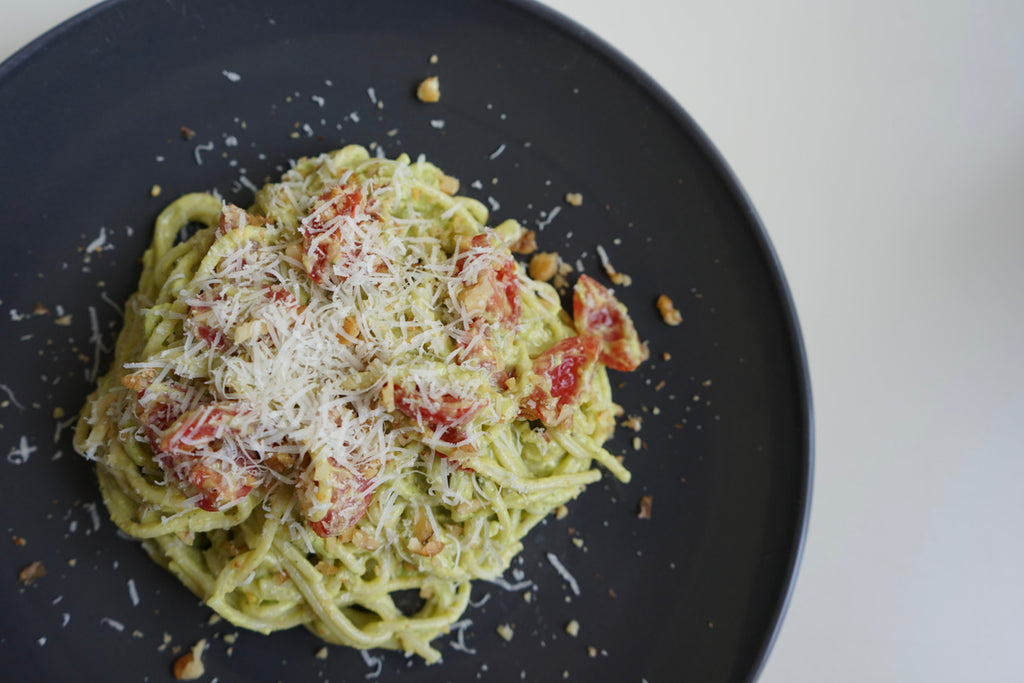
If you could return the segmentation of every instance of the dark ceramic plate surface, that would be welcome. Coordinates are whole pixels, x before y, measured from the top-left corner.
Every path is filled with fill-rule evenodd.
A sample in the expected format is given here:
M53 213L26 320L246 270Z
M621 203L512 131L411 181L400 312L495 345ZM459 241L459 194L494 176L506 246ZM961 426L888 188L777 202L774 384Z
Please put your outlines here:
M0 671L6 680L169 681L173 650L207 637L206 681L276 681L449 680L738 681L756 677L780 623L799 558L810 500L811 434L809 388L799 331L782 275L754 210L719 156L682 109L624 57L573 23L532 2L453 0L429 2L122 0L100 4L37 40L0 67L0 204L3 218L0 269L3 350L0 375ZM348 143L380 146L387 155L422 154L462 180L463 191L491 205L495 221L513 217L538 230L539 244L607 283L598 258L599 245L633 284L616 288L650 347L652 360L635 373L614 375L619 404L644 421L638 434L622 426L610 446L635 473L629 486L607 476L572 504L568 518L538 526L507 579L530 581L531 599L485 582L475 587L463 652L439 638L444 663L430 666L398 654L331 648L326 659L314 657L322 645L302 628L266 637L209 621L210 611L109 523L90 466L71 449L72 419L109 356L122 302L134 288L153 219L167 201L187 191L218 189L227 199L248 204L252 189L297 157ZM442 101L428 106L414 98L415 85L428 74L440 76ZM677 328L663 323L653 303L660 293L672 297L684 320ZM47 574L26 587L17 575L35 560ZM579 583L577 596L547 557L552 552ZM652 519L637 518L642 496L652 496ZM510 643L495 633L506 622L515 628ZM567 192L582 193L582 207L565 203ZM575 618L581 626L575 638L564 629Z

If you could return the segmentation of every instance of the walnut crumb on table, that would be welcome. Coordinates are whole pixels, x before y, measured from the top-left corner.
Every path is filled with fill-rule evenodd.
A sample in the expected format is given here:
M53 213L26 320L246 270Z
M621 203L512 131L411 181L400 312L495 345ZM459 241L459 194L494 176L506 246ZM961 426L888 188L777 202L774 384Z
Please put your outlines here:
M573 637L577 637L579 633L580 625L577 619L573 619L566 625L565 630L567 634Z
M19 572L18 579L20 583L26 586L33 584L37 580L45 576L47 572L41 561L34 561L28 565Z
M630 415L627 419L621 422L621 425L634 431L639 432L642 427L642 420L641 416L637 415Z
M667 295L661 294L656 301L656 305L665 323L671 326L679 325L682 321L681 313L675 308L674 303Z
M507 642L511 641L514 635L514 631L513 627L509 624L501 624L496 629L499 636L503 638Z
M534 254L529 263L528 270L529 274L532 279L545 282L551 280L559 271L559 266L560 258L558 254L553 252L539 252Z
M565 200L569 205L577 207L581 206L583 202L583 197L581 193L574 193L570 192L565 195Z
M640 499L637 517L640 519L651 519L651 508L653 499L651 495L645 495Z
M425 79L419 83L416 92L417 98L421 101L427 103L437 103L440 99L439 77L433 76Z
M534 253L537 249L536 236L535 231L528 229L524 229L517 240L510 245L510 252L526 255Z
M202 656L207 644L205 639L199 639L191 650L174 661L172 672L176 680L196 680L205 674L205 668L202 660Z

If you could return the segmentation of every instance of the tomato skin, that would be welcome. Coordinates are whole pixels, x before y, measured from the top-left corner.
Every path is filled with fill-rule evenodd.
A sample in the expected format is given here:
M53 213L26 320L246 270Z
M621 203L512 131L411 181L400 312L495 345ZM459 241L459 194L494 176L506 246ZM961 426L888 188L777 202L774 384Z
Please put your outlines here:
M242 413L238 407L228 403L213 403L204 405L181 414L172 424L165 428L155 450L156 460L170 476L195 488L201 496L197 506L208 511L215 511L246 496L261 480L252 464L247 461L241 446L237 444L238 432L231 424L231 420ZM236 446L225 455L225 451L216 442L232 440Z
M320 520L308 522L310 529L319 536L323 538L338 536L358 522L364 515L372 499L371 481L362 476L339 467L335 467L330 483L331 487L331 507ZM300 500L304 505L311 492L306 490L306 495L300 496ZM303 479L298 486L309 485L307 479ZM308 510L304 510L304 514L308 514Z
M530 377L533 383L533 390L520 404L521 415L527 419L537 419L549 426L556 426L570 422L572 414L581 403L588 387L598 358L600 342L592 335L570 337L557 342L542 353L534 360Z
M188 481L202 494L202 498L198 501L197 506L204 510L213 512L217 511L226 504L244 497L254 488L246 483L240 484L224 473L200 460L191 464Z
M458 276L468 269L475 269L482 260L483 264L473 282L468 282L458 296L460 301L474 321L480 320L512 329L519 323L522 311L521 295L515 261L508 250L492 246L489 235L479 234L470 239L470 249L457 258L455 272Z
M161 440L164 433L183 413L182 406L186 398L186 389L178 383L152 382L152 378L147 378L145 386L133 385L137 390L135 412L139 422L141 431L154 453L159 453Z
M335 186L323 193L318 199L313 212L303 220L299 228L304 243L303 265L311 279L318 284L323 285L331 281L332 265L340 261L350 262L358 259L362 252L360 245L352 243L331 221L339 216L360 219L376 216L367 209L366 197L361 186L353 184Z
M453 427L464 424L486 406L486 399L458 397L446 392L438 396L427 396L417 388L409 390L401 386L395 386L395 405L400 411L433 429Z
M584 274L578 279L573 292L573 312L574 324L579 334L594 335L600 342L599 361L611 369L628 372L637 368L648 356L648 351L641 342L626 308L609 290L592 278Z
M461 366L467 365L479 367L488 373L491 385L500 388L504 387L510 376L500 355L493 349L492 327L481 320L474 320L466 331L456 336L456 341L459 351L455 362Z

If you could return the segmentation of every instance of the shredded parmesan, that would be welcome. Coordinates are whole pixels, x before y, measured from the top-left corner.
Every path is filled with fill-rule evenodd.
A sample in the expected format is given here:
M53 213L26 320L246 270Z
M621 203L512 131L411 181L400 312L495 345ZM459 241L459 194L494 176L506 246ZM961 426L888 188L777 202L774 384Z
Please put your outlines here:
M573 575L569 572L557 557L553 553L549 552L546 555L548 560L555 569L566 582L568 584L574 595L580 595L580 589L577 581Z

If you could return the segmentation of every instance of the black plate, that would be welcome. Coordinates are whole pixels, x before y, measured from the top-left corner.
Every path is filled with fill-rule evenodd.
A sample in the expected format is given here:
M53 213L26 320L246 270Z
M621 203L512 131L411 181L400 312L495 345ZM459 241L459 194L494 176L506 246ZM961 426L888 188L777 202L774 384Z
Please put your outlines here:
M222 2L121 0L100 5L43 36L0 67L0 196L4 219L0 257L3 344L0 407L0 521L4 529L0 594L0 672L10 680L168 681L173 647L210 637L207 681L360 681L377 670L356 651L333 647L325 660L314 657L321 644L302 628L268 637L242 632L229 650L230 624L208 624L209 611L106 520L90 465L71 451L68 418L78 410L119 326L118 306L134 288L153 218L167 201L183 192L215 188L238 203L291 158L356 142L427 157L462 179L465 191L493 205L495 219L515 217L537 228L542 249L556 250L602 280L598 244L634 283L617 289L651 348L653 360L636 373L613 377L625 412L643 416L642 448L635 452L632 432L621 427L610 450L625 455L635 480L625 487L607 477L573 504L569 517L537 528L510 577L533 581L532 598L480 583L465 635L473 656L443 645L444 664L429 667L395 653L383 653L381 678L407 681L492 680L726 681L755 678L780 621L797 565L807 516L811 461L810 393L798 328L780 270L754 211L718 154L680 107L626 59L576 25L529 1L347 2L316 0ZM441 78L442 100L427 106L412 95L418 80L433 73ZM673 298L685 321L676 328L663 324L652 302L662 292ZM26 588L16 580L19 570L39 559L48 574ZM577 597L546 557L552 552L580 583ZM653 519L637 518L638 500L653 495ZM511 643L495 634L502 622L515 626ZM566 192L582 192L583 206L566 205ZM578 638L564 631L572 618L581 623ZM196 131L191 141L179 135L182 125Z

